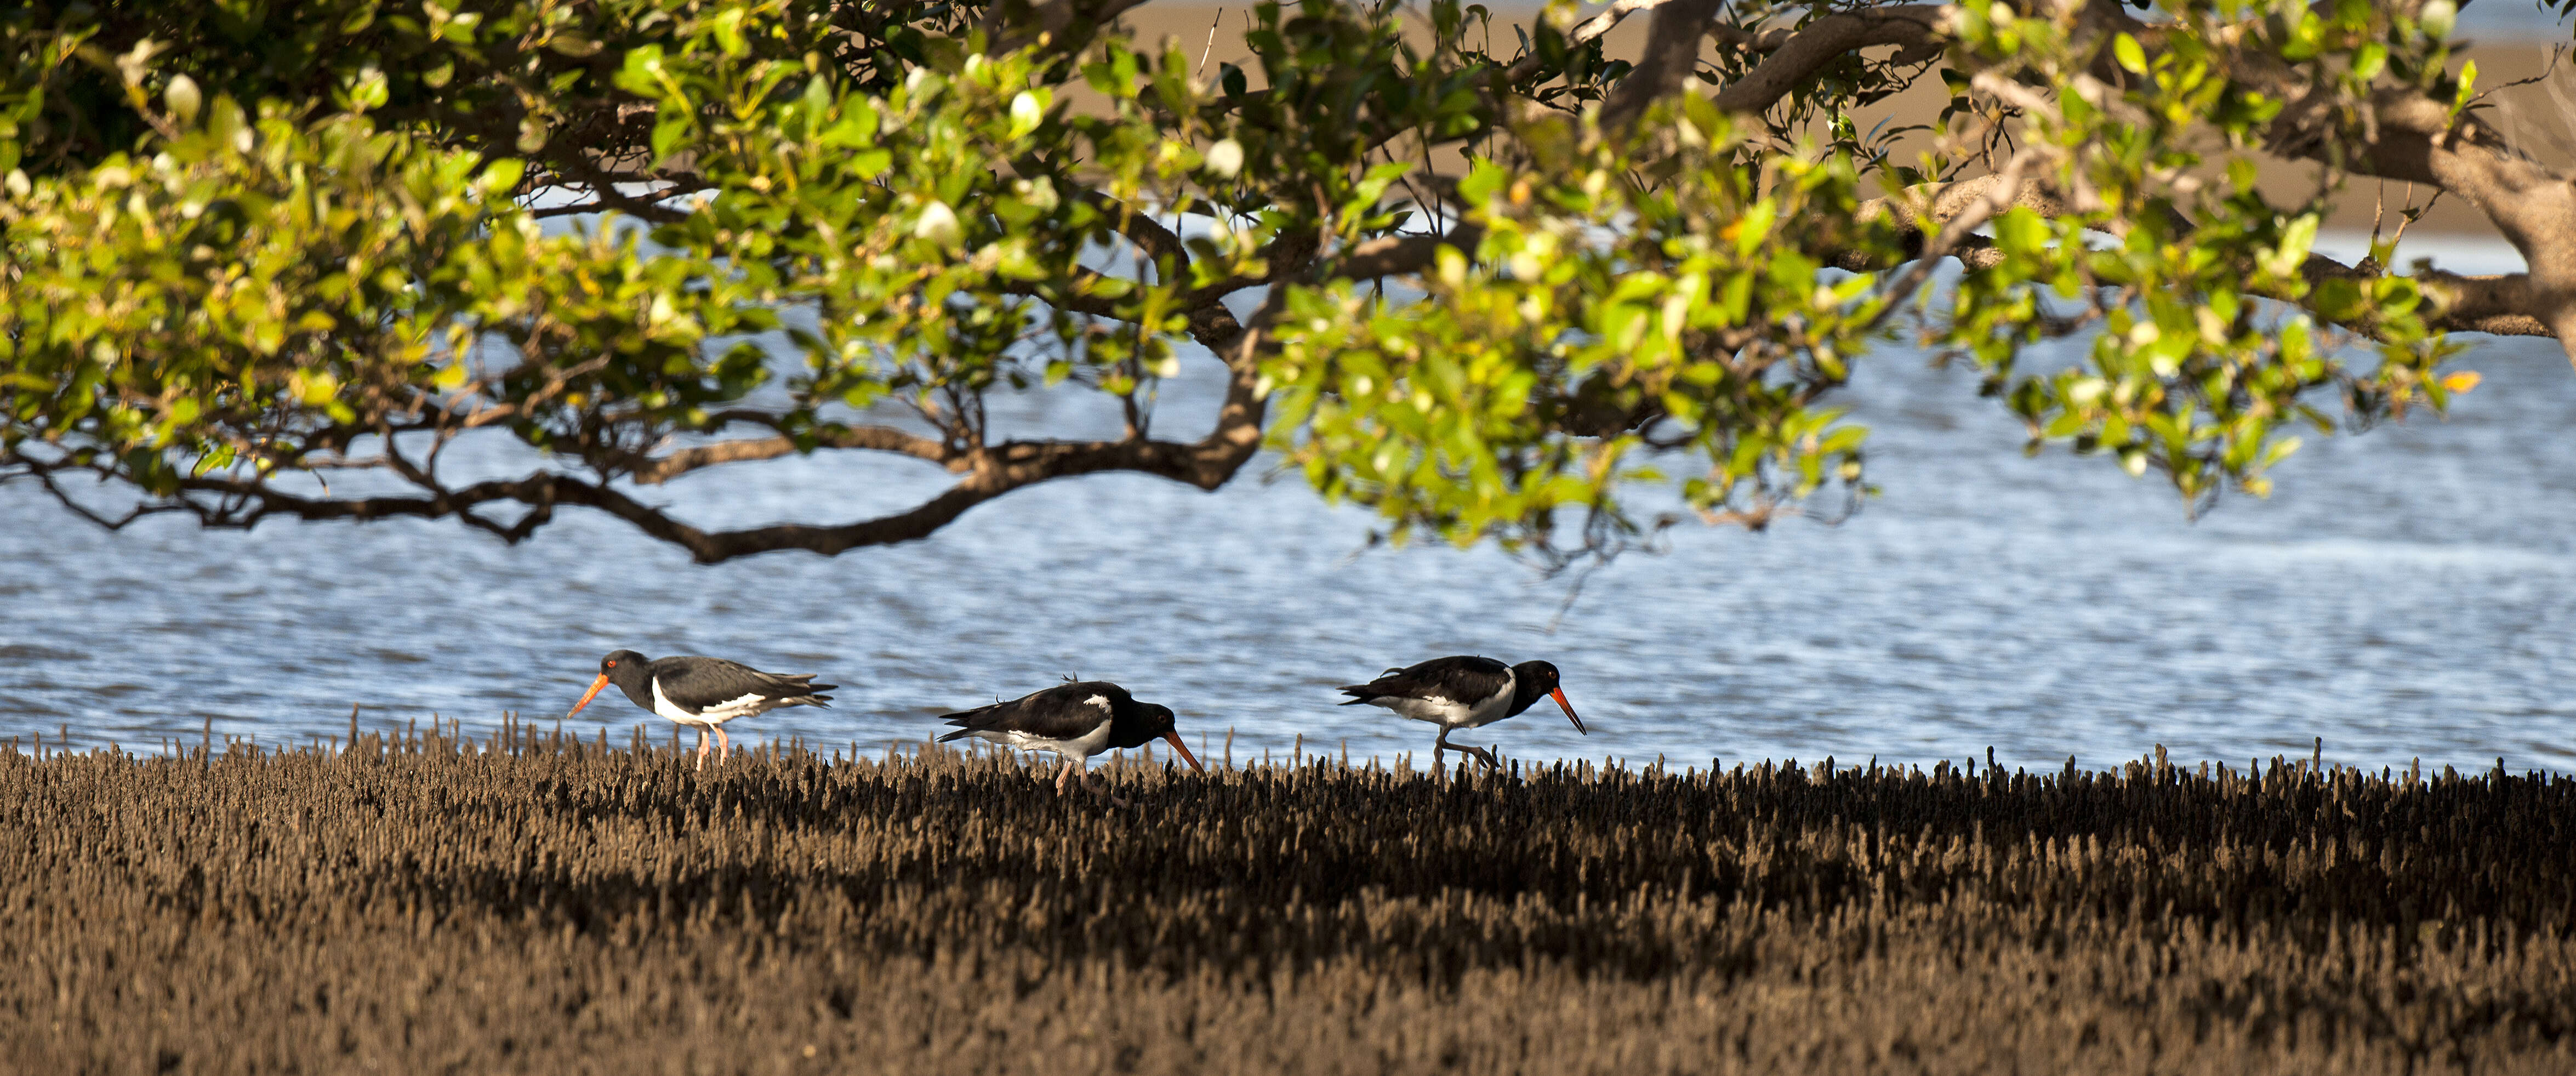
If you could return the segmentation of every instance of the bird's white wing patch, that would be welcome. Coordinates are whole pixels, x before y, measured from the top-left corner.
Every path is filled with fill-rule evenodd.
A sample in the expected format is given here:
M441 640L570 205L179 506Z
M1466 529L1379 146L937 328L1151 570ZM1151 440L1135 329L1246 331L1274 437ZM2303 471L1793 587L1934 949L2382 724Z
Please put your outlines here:
M1105 749L1113 722L1104 720L1089 732L1077 738L1061 740L1046 738L1019 731L1008 731L1000 737L986 737L1016 748L1051 751L1069 758L1087 758Z
M1507 673L1500 689L1488 698L1464 702L1437 695L1423 697L1383 696L1369 700L1370 704L1385 708L1407 718L1457 727L1478 727L1501 719L1514 694L1515 674Z
M1096 694L1083 701L1087 704L1097 706L1105 710L1112 710L1112 703L1103 695Z
M1443 724L1457 724L1463 722L1470 709L1444 697L1417 698L1398 696L1382 696L1369 700L1370 704L1385 708L1407 718Z
M652 679L654 712L677 723L701 727L715 726L739 717L755 715L776 707L780 701L755 694L749 694L702 708L699 712L692 714L664 694L659 678Z
M780 706L780 700L754 693L709 706L702 710L702 715L707 719L719 722L737 717L751 716Z

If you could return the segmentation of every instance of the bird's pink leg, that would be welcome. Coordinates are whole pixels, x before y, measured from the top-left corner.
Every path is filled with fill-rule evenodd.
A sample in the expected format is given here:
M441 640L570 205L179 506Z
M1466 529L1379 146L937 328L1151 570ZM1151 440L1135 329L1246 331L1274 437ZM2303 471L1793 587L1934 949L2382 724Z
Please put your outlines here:
M1067 789L1067 783L1074 774L1083 767L1086 760L1060 755L1059 777L1055 783L1056 791L1061 796ZM1087 784L1087 774L1085 776Z
M1435 766L1441 757L1442 751L1453 751L1475 758L1489 768L1499 768L1499 763L1488 749L1473 746L1449 744L1446 739L1451 727L1444 724L1435 742Z
M718 741L718 760L721 767L730 757L729 738L720 724L713 727Z

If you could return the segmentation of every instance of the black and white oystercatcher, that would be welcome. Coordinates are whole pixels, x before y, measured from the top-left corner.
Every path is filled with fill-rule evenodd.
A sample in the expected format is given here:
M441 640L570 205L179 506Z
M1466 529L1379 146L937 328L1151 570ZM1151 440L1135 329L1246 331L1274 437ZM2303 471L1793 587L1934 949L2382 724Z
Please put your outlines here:
M715 734L720 765L730 746L722 725L731 720L794 705L826 706L831 696L820 693L836 689L837 685L811 683L816 674L772 674L724 659L684 655L653 660L629 649L610 653L601 660L599 676L567 716L578 713L607 686L613 683L637 706L698 731L697 768L702 769L710 731Z
M1547 661L1530 661L1511 666L1481 656L1451 656L1392 670L1369 683L1339 689L1352 697L1342 705L1368 704L1384 707L1404 717L1438 724L1441 730L1435 741L1435 765L1445 750L1473 756L1490 767L1500 765L1487 748L1449 744L1446 737L1456 728L1476 728L1518 715L1544 697L1552 697L1581 734L1589 735L1559 686L1559 671Z
M1173 711L1164 706L1136 701L1124 687L1106 681L1077 681L1058 685L1021 698L942 716L959 730L940 737L942 743L971 736L1018 749L1054 751L1062 761L1056 786L1060 793L1075 774L1081 774L1088 789L1087 758L1107 750L1139 747L1158 737L1166 740L1194 770L1204 770L1175 731Z

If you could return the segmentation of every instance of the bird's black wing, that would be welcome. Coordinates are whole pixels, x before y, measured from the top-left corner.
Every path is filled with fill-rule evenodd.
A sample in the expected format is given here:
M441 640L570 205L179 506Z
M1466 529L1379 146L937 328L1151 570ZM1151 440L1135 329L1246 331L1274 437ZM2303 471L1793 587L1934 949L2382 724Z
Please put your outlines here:
M758 697L819 706L827 704L831 697L820 692L836 689L837 685L812 683L815 674L772 674L724 659L689 657L663 659L654 663L653 676L659 682L664 698L695 711L750 697Z
M1075 740L1097 729L1101 722L1112 719L1114 707L1129 695L1117 685L1105 682L1077 682L1060 685L1017 699L941 716L943 720L959 729L940 738L944 743L985 731L1011 731L1053 740Z
M1423 698L1440 697L1465 705L1494 696L1510 681L1511 668L1498 660L1477 656L1454 656L1434 659L1388 673L1368 683L1339 689L1352 697L1344 705L1360 704L1384 697Z

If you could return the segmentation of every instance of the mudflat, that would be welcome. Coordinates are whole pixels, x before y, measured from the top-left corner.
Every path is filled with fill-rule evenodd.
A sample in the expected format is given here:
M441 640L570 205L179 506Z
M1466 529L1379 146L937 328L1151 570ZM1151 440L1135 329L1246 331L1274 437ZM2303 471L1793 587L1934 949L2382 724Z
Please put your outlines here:
M699 775L679 751L506 730L481 737L364 734L331 750L0 755L0 1070L31 1072L1457 1073L2576 1072L2576 780L2545 775L2361 772L2278 758L2245 770L2141 761L2103 772L1773 764L1725 770L1562 765L1438 776L1314 759L1229 762L1218 748L1204 776L1134 758L1099 771L1127 806L1051 788L1043 769L935 749L882 761L790 745L739 755Z

